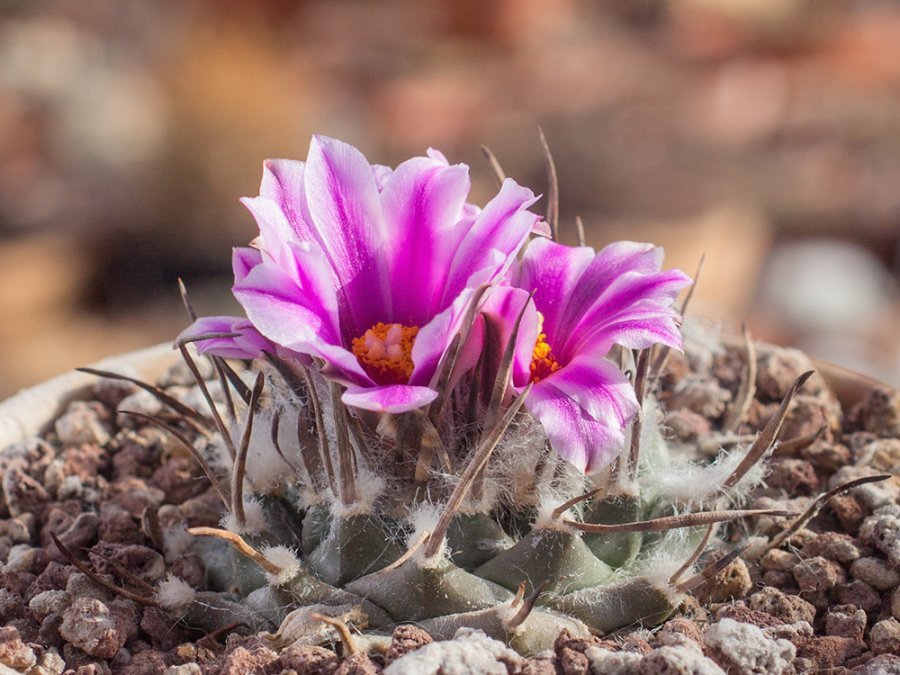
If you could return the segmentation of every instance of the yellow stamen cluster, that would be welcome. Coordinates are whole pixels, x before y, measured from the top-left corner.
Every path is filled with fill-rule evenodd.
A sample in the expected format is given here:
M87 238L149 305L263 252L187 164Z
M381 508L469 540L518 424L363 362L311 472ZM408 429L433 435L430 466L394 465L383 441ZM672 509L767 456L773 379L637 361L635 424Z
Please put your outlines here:
M366 372L379 384L406 384L414 368L411 352L419 327L415 326L406 326L396 323L387 324L379 322L367 330L365 334L352 340L352 351Z
M553 354L550 346L546 341L546 334L542 331L544 319L542 314L538 311L538 329L539 333L533 351L532 360L530 364L530 368L531 382L535 384L548 376L560 368L556 358Z

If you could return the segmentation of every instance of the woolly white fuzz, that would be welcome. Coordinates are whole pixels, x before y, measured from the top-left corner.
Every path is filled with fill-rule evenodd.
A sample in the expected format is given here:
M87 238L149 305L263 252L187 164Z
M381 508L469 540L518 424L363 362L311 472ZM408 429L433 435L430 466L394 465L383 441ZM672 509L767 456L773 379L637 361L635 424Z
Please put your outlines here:
M169 573L165 579L159 583L156 593L156 599L162 608L172 611L176 611L187 606L194 600L196 592L188 583L173 574Z
M425 532L434 533L444 505L428 503L422 503L414 507L407 519L412 528L412 532L407 541L407 547L411 546L419 540ZM449 553L446 538L444 538L439 549L434 558L439 560ZM417 553L417 557L422 557L424 549L420 549Z
M280 545L264 548L262 552L266 559L275 565L281 568L280 574L265 573L268 583L274 586L280 586L285 584L298 574L301 568L301 564L296 554L290 548Z
M569 499L552 491L545 490L541 491L534 528L548 529L557 530L565 532L574 532L574 529L564 523L564 518L574 518L575 515L570 508L558 518L554 516L554 511Z
M165 559L170 562L180 557L192 544L195 538L187 532L183 524L179 526L163 529L163 546Z
M239 535L252 534L256 534L266 531L268 527L264 510L262 504L258 500L250 499L244 499L244 505L245 521L242 527L232 512L223 517L221 524L222 528Z
M337 517L348 517L360 515L368 515L374 513L376 500L384 493L386 483L384 478L375 474L365 467L360 465L355 479L356 483L357 500L353 503L348 505L344 504L337 498L332 505L332 516Z

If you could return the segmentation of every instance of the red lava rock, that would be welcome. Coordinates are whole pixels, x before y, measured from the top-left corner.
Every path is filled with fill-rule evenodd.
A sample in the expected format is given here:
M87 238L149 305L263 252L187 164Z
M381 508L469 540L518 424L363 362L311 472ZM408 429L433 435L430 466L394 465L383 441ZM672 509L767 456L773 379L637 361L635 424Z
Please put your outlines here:
M64 640L88 654L97 658L112 659L125 643L127 639L136 633L137 625L133 609L133 603L129 601L116 601L106 604L97 599L85 597L76 597L64 613L60 633Z
M900 622L893 618L889 618L878 622L872 627L870 635L870 642L872 651L876 654L900 654Z
M150 639L153 646L163 650L170 650L189 640L192 635L189 631L163 610L155 607L145 607L139 626L144 634Z
M65 448L60 455L62 462L62 476L77 476L84 484L95 485L97 476L102 471L106 469L109 462L109 455L103 448L96 444L82 443L76 446Z
M154 583L161 579L166 573L166 567L165 562L161 554L147 547L136 545L122 545L101 541L90 550L89 557L96 572L114 577L120 576L110 560L147 582Z
M665 418L665 424L675 438L680 441L687 443L696 441L696 440L709 434L711 430L711 425L709 421L706 417L687 409L681 409L668 412Z
M519 675L558 675L559 672L552 658L533 657L524 662Z
M786 594L774 588L764 588L749 597L748 602L750 608L759 611L767 613L788 623L804 621L813 625L816 614L815 607L810 603L797 596Z
M668 644L671 642L668 638L675 635L683 636L699 644L702 644L702 632L695 622L682 617L675 617L664 624L655 636L657 640L660 644Z
M811 462L816 469L828 473L832 473L841 467L850 463L852 459L850 450L846 446L839 444L821 442L817 442L803 449L800 454L802 458Z
M165 672L166 668L171 664L171 659L162 651L151 649L145 649L133 655L130 661L123 667L117 670L117 675L158 675Z
M702 603L717 603L742 598L750 591L753 585L745 562L738 557L720 571L708 582L694 592ZM710 555L710 562L720 559L722 555Z
M721 417L732 398L731 392L721 387L716 383L708 379L686 378L678 384L666 402L668 409L672 411L683 409L689 410L710 420L714 420Z
M828 501L828 507L838 520L843 528L853 536L857 533L863 521L867 514L867 510L851 495L839 495Z
M589 675L591 672L591 667L589 659L582 653L574 650L564 646L560 651L556 652L559 666L566 675Z
M377 675L383 671L380 667L374 664L366 653L357 653L344 658L335 672L335 675Z
M300 675L331 675L337 670L340 660L335 653L322 647L314 646L288 648L278 658L277 666L287 671L294 670Z
M29 596L36 595L44 591L51 590L60 590L65 589L69 577L74 570L72 566L67 564L63 564L55 561L51 561L36 579L28 591Z
M825 532L818 535L803 546L803 554L808 557L821 556L829 560L833 560L845 565L850 563L862 556L860 543L848 535L836 532Z
M765 572L762 577L762 579L765 585L784 590L794 588L795 584L795 581L791 572L770 570Z
M758 397L763 401L780 402L799 375L814 368L808 357L801 351L794 349L760 345L758 349L758 358L756 384ZM826 393L821 377L811 377L804 386L804 392L808 395L815 395Z
M260 638L254 637L245 638L240 637L235 640L229 640L228 652L220 670L221 675L242 675L246 673L266 672L270 666L279 658L274 651L264 644ZM235 642L239 643L233 646Z
M120 506L112 502L102 502L100 506L100 514L98 528L98 539L103 542L125 544L140 544L145 543L146 539L140 527L139 520Z
M66 530L56 533L61 542L73 552L89 546L95 541L97 535L99 518L95 513L80 513ZM65 556L51 543L47 548L52 559L62 562L66 560Z
M392 642L385 656L386 663L390 663L395 660L427 644L433 642L433 639L427 631L413 625L407 624L405 625L397 626L392 633Z
M110 414L100 402L75 401L70 403L65 413L56 420L54 427L60 442L65 446L75 446L83 444L105 445L111 439L110 426Z
M181 504L190 499L198 497L209 489L209 483L193 459L182 457L172 457L155 471L151 482L165 493L165 503L174 504Z
M890 438L900 437L900 391L886 388L876 388L854 413L862 429L876 434L881 437Z
M799 557L796 553L779 549L771 549L764 554L760 561L760 566L765 570L769 571L790 572L799 561Z
M858 656L865 651L865 644L850 638L835 636L824 636L807 639L798 649L798 657L809 659L817 669L831 668L844 665L852 658Z
M37 661L34 651L22 641L19 631L15 627L9 626L0 628L0 663L14 670L22 672L35 665Z
M162 448L164 444L160 431L144 428L137 431L127 430L121 431L114 441L118 448L112 458L112 475L114 481L124 477L135 477L148 479L159 466Z
M117 480L107 486L104 494L105 498L120 506L133 516L139 517L148 506L159 507L167 496L164 490L150 485L144 479L136 477L124 477Z
M850 566L850 573L854 578L864 582L878 591L887 591L900 585L900 572L890 566L889 562L877 557L864 557L853 562Z
M870 585L858 580L854 580L843 584L839 584L835 589L837 597L840 603L844 605L854 605L868 613L876 611L881 605L881 597Z
M819 491L819 479L811 462L802 459L782 458L774 461L771 468L771 472L767 479L767 483L772 487L784 489L789 495L810 495Z
M865 612L853 605L837 605L829 608L825 622L825 631L827 635L842 637L863 641L865 631L867 624L867 616Z
M799 562L793 569L793 575L801 591L809 591L820 592L829 590L839 583L846 581L846 574L841 566L837 563L820 556L816 556Z
M186 582L195 589L202 590L205 588L206 578L206 568L200 556L194 553L189 553L181 556L174 560L168 567L168 571Z
M31 513L41 519L46 510L47 504L50 500L50 496L42 484L37 481L16 465L5 471L2 481L3 494L9 514L13 516L18 516L25 513Z
M766 612L748 608L744 603L738 603L737 604L724 606L716 615L717 620L728 618L744 623L749 623L763 629L783 625L785 622L781 619Z

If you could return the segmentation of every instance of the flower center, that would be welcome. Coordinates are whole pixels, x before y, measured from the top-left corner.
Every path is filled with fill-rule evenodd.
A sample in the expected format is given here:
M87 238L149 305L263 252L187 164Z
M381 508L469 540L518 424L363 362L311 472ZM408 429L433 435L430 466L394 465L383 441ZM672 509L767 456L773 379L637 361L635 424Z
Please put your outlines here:
M542 331L544 319L542 314L538 311L538 329L539 333L534 347L532 359L530 366L530 381L535 384L559 369L560 366L555 357L550 346L546 341L546 334Z
M414 368L411 356L412 349L419 327L393 323L387 324L379 322L365 332L365 335L352 339L352 351L365 371L379 384L406 384Z

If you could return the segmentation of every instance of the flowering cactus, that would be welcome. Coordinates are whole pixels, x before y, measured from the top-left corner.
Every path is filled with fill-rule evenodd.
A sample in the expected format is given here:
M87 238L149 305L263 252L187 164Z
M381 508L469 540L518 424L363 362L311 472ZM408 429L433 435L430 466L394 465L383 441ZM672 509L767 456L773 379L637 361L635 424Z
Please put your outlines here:
M211 585L238 589L234 600L192 591L174 577L161 584L155 601L189 624L211 629L237 620L276 634L270 639L283 643L302 617L328 615L327 621L367 628L373 647L392 624L415 621L439 637L450 637L461 627L477 627L526 654L547 648L564 627L576 636L662 620L672 612L695 581L685 580L717 523L760 512L718 510L747 491L751 465L772 445L790 396L753 447L708 469L693 467L695 489L688 495L658 490L658 476L674 467L655 422L650 349L657 345L657 367L666 349L682 347L675 298L690 280L678 270L662 271L662 249L623 241L600 250L565 246L549 239L551 227L529 210L536 197L508 178L483 209L468 203L468 167L450 164L435 150L390 169L369 163L357 149L334 140L315 137L306 162L266 161L259 197L244 200L260 228L250 247L234 250L234 294L247 316L198 318L177 341L211 407L211 417L180 406L213 442L194 446L183 430L156 419L189 446L222 496L226 514L221 527L164 532L170 556L190 547L207 551ZM187 344L213 359L220 381L218 388L200 378Z

